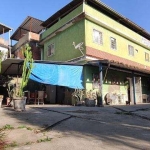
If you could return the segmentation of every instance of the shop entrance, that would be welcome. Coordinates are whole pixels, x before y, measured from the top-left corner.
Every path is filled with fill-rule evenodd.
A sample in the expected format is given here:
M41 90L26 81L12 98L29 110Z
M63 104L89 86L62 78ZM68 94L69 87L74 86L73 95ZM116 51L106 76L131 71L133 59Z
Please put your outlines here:
M136 103L141 103L142 101L142 94L141 81L141 77L135 77L135 93ZM133 87L133 83L132 78L127 78L129 81L129 87L127 93L128 91L128 98L133 105L134 102L134 96Z

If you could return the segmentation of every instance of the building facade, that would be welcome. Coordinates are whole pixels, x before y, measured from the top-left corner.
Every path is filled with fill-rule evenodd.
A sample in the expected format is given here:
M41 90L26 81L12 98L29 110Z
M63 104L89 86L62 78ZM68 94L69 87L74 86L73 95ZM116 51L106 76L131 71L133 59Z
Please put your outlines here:
M11 40L15 41L15 45L12 46L12 53L14 58L23 59L24 59L24 57L21 50L23 46L27 43L30 45L33 55L33 59L36 60L40 60L41 58L41 54L39 46L38 48L38 44L40 37L40 33L44 27L40 26L43 21L40 20L32 17L30 16L28 16L16 30L11 37Z
M150 81L149 77L150 67L149 57L150 53L150 34L134 23L102 3L94 0L74 0L53 15L44 22L42 24L46 30L41 35L39 44L43 46L42 55L43 60L70 62L84 65L84 78L83 82L86 92L91 91L94 93L99 92L104 103L117 104L125 104L129 102L133 104L139 103L148 102L148 97L150 93L150 89L149 85Z

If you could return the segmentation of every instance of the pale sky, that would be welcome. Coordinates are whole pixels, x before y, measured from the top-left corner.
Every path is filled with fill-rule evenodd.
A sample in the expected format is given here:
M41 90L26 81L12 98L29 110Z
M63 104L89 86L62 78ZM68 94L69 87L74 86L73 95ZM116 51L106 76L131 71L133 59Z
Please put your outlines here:
M14 29L14 31L16 30L18 26L22 23L27 16L31 16L39 19L44 21L56 12L67 4L73 0L2 0L0 6L0 23L2 23ZM143 28L148 32L150 32L150 5L150 0L100 0L104 3L125 17L129 19Z

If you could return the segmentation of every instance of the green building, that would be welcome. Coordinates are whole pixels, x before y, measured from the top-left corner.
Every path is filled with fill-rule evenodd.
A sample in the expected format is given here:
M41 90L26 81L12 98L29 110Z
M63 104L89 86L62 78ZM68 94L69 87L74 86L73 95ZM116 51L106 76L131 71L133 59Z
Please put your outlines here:
M76 64L80 64L84 66L83 76L84 76L83 82L85 89L85 93L84 98L93 95L98 94L101 105L108 103L113 105L124 104L131 102L131 104L150 102L149 101L148 97L150 93L150 81L149 77L150 71L150 61L149 57L150 51L150 34L133 22L129 20L101 2L94 0L74 0L58 11L41 24L46 30L41 34L39 43L42 48L42 60L53 61L72 62ZM48 90L53 91L53 99L58 91L55 86L50 86ZM72 95L68 96L65 92L65 103L70 105L69 99Z

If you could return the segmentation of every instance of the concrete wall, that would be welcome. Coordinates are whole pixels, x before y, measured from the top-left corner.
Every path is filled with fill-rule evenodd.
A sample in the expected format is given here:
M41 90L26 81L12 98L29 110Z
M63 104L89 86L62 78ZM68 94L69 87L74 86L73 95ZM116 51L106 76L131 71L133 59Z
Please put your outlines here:
M85 31L84 25L84 21L83 20L79 22L78 22L65 30L62 32L58 34L46 42L44 44L44 60L61 61L65 61L82 56L81 52L73 46L73 43L74 41L76 46L79 43L83 42L83 46L84 48ZM54 54L52 56L48 57L47 54L48 47L50 44L54 44L55 50L54 49ZM84 54L85 53L84 51L86 50L83 50Z
M58 18L57 21L59 22L57 22L52 26L46 30L46 31L42 33L40 38L41 40L44 39L44 38L52 33L65 24L73 18L82 12L82 8L83 6L82 5L80 6L71 12L66 16L62 18Z
M118 22L103 14L97 10L96 10L91 7L86 5L85 7L85 11L87 15L91 16L91 18L86 20L85 26L86 34L85 36L86 40L86 46L91 47L94 49L104 52L123 58L125 58L132 61L137 62L146 66L150 66L150 63L146 61L145 60L145 52L147 52L150 56L150 47L147 46L146 43L144 45L144 38L135 32L122 25ZM95 29L103 33L103 44L101 45L97 44L93 42L93 29ZM115 50L111 49L110 44L110 37L112 37L116 39L117 43L117 50ZM132 45L134 48L134 56L129 56L128 51L128 45Z
M107 93L110 93L114 99L118 99L118 96L123 96L121 104L125 104L126 99L127 101L128 96L127 89L127 85L125 83L126 77L132 77L131 74L121 72L117 71L114 71L109 69L106 74L106 71L103 71L103 89L102 87L103 100L105 100L105 97ZM84 69L84 80L86 91L90 91L90 90L94 93L96 93L96 91L99 91L99 88L93 88L93 74L98 75L99 78L99 68L97 67L89 66L85 66ZM115 103L118 104L118 101ZM99 80L98 83L99 85ZM117 98L114 97L116 96ZM105 104L105 101L104 102Z
M41 54L40 47L39 49L36 45L36 42L28 42L31 47L31 50L33 55L33 59L36 60L41 60ZM17 58L24 59L24 56L22 52L22 45L19 49L14 52L15 57L14 55L14 57Z

